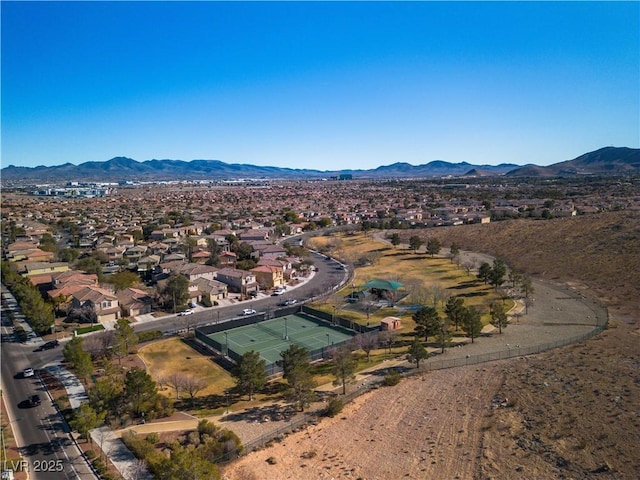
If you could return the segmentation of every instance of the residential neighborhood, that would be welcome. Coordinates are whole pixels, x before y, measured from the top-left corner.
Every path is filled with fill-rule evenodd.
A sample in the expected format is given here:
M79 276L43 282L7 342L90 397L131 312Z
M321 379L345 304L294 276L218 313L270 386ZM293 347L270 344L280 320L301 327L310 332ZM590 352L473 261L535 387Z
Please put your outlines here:
M111 186L100 196L41 196L41 189L29 188L6 190L3 201L3 253L11 268L31 281L56 307L56 314L68 323L110 322L160 312L175 313L195 305L210 309L224 302L240 302L271 293L308 275L312 264L302 256L301 239L288 240L290 236L327 228L366 230L374 228L405 229L483 223L517 217L539 220L588 214L604 210L637 209L640 205L634 184L620 179L560 179L523 185L518 182L495 178L489 179L446 180L338 181L252 181L232 184L193 182ZM185 279L185 298L172 298L170 281L177 275ZM616 195L601 195L603 183L615 182ZM74 188L98 186L76 184Z

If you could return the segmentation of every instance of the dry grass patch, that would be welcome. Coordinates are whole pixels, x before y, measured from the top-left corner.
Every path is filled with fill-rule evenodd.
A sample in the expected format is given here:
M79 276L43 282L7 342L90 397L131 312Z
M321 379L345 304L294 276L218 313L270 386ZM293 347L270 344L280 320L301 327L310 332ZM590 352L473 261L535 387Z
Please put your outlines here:
M161 380L176 372L195 377L205 381L207 385L197 396L218 395L224 395L225 390L236 384L229 373L210 359L198 352L178 338L172 338L151 343L140 348L138 354L145 362L148 372L156 381Z

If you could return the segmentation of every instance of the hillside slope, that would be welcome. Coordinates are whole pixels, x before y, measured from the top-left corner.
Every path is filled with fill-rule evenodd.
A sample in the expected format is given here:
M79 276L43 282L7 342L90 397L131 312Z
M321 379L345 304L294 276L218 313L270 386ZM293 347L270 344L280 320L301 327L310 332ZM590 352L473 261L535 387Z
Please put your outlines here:
M640 322L640 217L640 212L620 211L568 218L534 221L526 219L456 227L436 228L422 230L418 233L425 240L430 237L438 237L443 245L442 253L446 253L454 240L462 249L487 253L504 258L507 264L527 273L587 288L608 306L613 315L626 322ZM412 231L402 233L407 237L418 232Z

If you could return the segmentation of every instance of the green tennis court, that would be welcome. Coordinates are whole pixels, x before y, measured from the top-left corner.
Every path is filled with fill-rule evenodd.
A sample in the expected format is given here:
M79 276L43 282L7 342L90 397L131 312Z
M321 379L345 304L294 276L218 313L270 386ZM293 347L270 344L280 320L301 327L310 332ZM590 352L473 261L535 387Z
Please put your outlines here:
M311 352L342 343L353 336L343 330L339 330L321 322L316 322L297 315L289 315L282 317L206 335L212 340L223 346L223 352L227 350L241 356L249 351L258 352L268 365L272 364L281 359L280 352L288 349L292 343L302 346Z

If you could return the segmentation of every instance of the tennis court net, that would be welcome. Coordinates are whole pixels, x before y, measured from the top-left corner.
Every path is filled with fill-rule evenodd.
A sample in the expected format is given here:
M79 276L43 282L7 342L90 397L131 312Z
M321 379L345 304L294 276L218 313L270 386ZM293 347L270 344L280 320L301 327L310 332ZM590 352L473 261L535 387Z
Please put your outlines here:
M277 338L282 339L284 336L284 330L280 332L277 331L272 329L265 326L260 322L254 324L254 326Z

